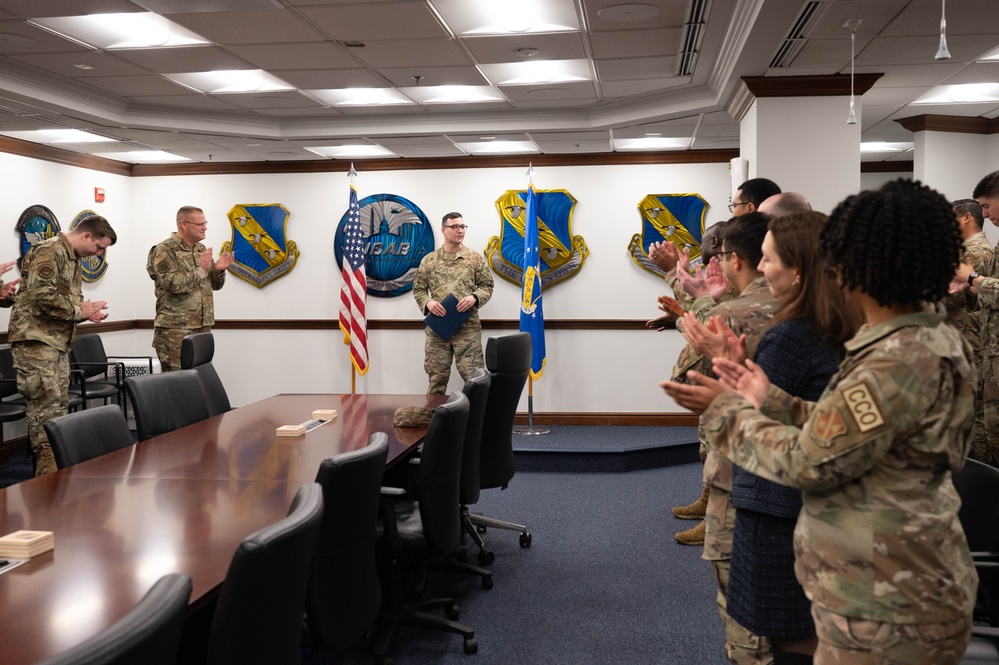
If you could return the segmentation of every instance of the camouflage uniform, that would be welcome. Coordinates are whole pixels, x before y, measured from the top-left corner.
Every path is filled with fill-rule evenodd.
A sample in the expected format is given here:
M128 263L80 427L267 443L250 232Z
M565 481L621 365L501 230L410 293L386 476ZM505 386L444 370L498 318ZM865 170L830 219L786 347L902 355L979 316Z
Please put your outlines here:
M174 233L165 241L151 248L148 256L146 270L155 283L156 307L153 344L159 358L163 371L180 369L180 343L186 335L201 332L208 332L214 323L213 291L221 289L225 282L225 271L217 271L213 260L211 270L206 275L199 265L199 258L207 248L200 242L191 247L186 246L178 234Z
M705 521L705 536L703 558L712 562L719 588L717 602L726 632L726 653L732 663L772 663L772 653L769 640L751 633L731 618L726 611L729 570L732 550L735 516L735 508L731 505L732 464L712 449L708 442L702 420L699 429L700 448L704 465L703 479L709 490ZM710 296L703 296L694 301L691 309L702 321L711 316L719 315L737 336L746 335L747 352L751 358L759 341L770 324L778 304L770 292L765 277L759 277L748 285L740 294L715 306ZM700 355L692 350L681 356L675 369L675 376L684 376L691 369L706 375L713 375L711 360Z
M753 474L803 490L803 506L795 532L796 576L811 600L820 646L816 662L871 663L877 662L957 664L969 639L977 577L957 514L960 503L950 475L963 466L974 417L974 389L971 350L938 314L925 312L904 315L861 332L845 346L848 354L817 404L791 397L773 386L759 412L734 390L717 397L703 417L713 448Z
M468 380L475 369L484 367L481 336L481 326L478 311L491 297L494 285L492 276L482 255L473 251L462 245L457 252L446 252L442 247L424 257L413 279L413 294L424 316L429 313L426 307L428 300L441 302L449 293L460 299L468 295L475 295L477 302L469 319L460 327L449 341L444 341L427 326L425 348L425 369L429 378L428 394L445 394L448 384L453 356L457 369L464 380Z
M982 341L980 329L980 319L975 296L966 291L948 296L944 301L947 313L947 321L960 331L974 351L974 359L978 380L978 387L976 393L976 417L970 457L988 464L999 466L999 457L989 448L984 421L984 413L982 406L984 381L983 374ZM975 271L981 273L992 254L993 248L983 232L979 232L964 240L961 261L972 266Z
M987 443L987 453L980 460L995 466L999 466L999 252L994 252L986 261L983 269L978 271L985 277L978 282L977 303L979 310L981 337L981 380L983 393L981 409Z
M22 281L10 317L8 338L11 343L14 366L17 372L17 388L26 400L26 415L29 442L35 458L35 475L40 476L57 470L50 446L42 426L43 422L68 412L69 363L68 355L75 339L77 323L82 320L82 264L64 234L60 234L34 245L25 256L21 269Z

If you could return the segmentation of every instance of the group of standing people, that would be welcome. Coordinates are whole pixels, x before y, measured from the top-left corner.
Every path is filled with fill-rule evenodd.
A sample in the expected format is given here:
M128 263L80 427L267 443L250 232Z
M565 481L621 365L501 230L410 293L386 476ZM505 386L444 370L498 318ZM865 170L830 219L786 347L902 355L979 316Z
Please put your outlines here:
M949 203L940 194L916 182L899 180L845 199L828 215L802 210L801 197L782 194L744 207L753 209L720 225L721 250L692 276L680 256L674 278L688 312L676 322L688 341L671 379L660 385L679 404L699 413L704 469L705 499L674 510L681 517L706 517L698 527L705 557L714 565L728 658L734 663L896 663L946 665L959 663L970 638L977 578L957 512L960 502L951 480L969 454L978 394L989 394L987 369L984 386L976 383L972 346L947 319L943 304L963 304L985 327L991 302L999 309L999 278L987 277L991 258L977 271L972 263L980 238L961 229L969 201ZM991 189L973 193L984 210L995 195L995 212L999 218L999 172ZM986 398L980 437L988 439L990 417ZM776 202L797 202L774 211Z
M70 381L69 355L77 334L77 324L88 321L99 322L108 317L107 302L100 300L83 299L82 291L82 260L92 256L100 256L117 241L117 234L103 216L91 216L80 221L75 228L33 245L25 254L21 268L21 278L0 286L0 306L12 306L8 332L14 362L18 391L25 397L28 437L37 477L57 470L53 454L42 425L45 421L68 412ZM177 232L150 250L147 271L154 282L157 302L153 344L164 372L180 368L180 342L186 334L205 331L214 323L213 291L223 287L226 269L233 259L230 253L213 260L212 250L203 245L207 223L200 207L184 206L176 213ZM15 262L0 265L0 275L13 268Z

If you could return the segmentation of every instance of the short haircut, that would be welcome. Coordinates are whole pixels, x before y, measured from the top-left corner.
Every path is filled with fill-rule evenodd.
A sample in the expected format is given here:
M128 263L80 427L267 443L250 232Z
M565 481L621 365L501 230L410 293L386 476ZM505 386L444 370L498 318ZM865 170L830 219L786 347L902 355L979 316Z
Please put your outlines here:
M462 214L458 212L449 212L443 216L441 224L442 226L446 225L449 220L454 219L463 218Z
M761 203L771 196L781 193L781 189L777 184L770 180L765 178L755 178L743 182L738 188L742 193L743 202L751 202L758 208Z
M189 206L182 206L178 211L176 217L176 221L178 224L183 221L186 221L186 218L193 213L203 213L202 209L198 207L187 205Z
M727 220L714 223L703 232L701 246L701 254L702 260L705 264L719 252L723 249L725 227L727 223Z
M771 216L761 213L755 212L730 219L726 224L723 243L726 252L734 252L755 271L762 258L762 244L767 232L767 227Z
M879 189L860 192L839 203L830 215L821 235L822 254L828 266L836 273L845 288L858 290L874 298L880 306L908 306L919 311L925 302L937 302L946 296L960 259L962 241L957 221L949 202L941 194L917 181L898 179L887 183Z
M774 324L782 321L801 320L808 324L815 334L838 347L853 337L863 321L863 312L846 295L824 268L820 252L820 236L827 219L826 215L812 211L798 211L772 218L768 225L774 248L781 264L798 271L798 278L788 294L783 297L773 319Z
M80 221L73 230L82 233L90 233L94 238L98 239L109 238L112 246L116 243L117 237L116 233L105 218L101 216L93 215Z
M952 202L953 209L956 215L962 216L970 213L975 221L978 228L982 229L984 222L984 217L982 211L982 206L974 199L961 199Z
M976 199L984 197L992 198L999 197L999 171L994 171L981 179L974 189L972 196Z
M757 207L763 207L765 203L767 209L764 211L772 217L777 217L797 212L805 212L813 210L807 199L801 194L794 192L783 192L769 197Z

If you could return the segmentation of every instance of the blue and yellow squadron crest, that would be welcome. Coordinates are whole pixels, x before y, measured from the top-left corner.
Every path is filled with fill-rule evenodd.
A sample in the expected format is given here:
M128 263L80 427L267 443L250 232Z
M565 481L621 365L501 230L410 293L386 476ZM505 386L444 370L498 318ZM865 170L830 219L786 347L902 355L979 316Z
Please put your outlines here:
M90 283L95 282L102 278L107 270L108 266L107 257L108 248L102 255L94 255L81 259L81 269L83 281ZM88 209L82 211L76 215L70 226L71 230L76 228L81 221L89 217L98 216L97 212Z
M423 258L434 249L434 233L428 218L416 204L398 195L382 193L365 197L359 201L361 230L366 258L367 294L376 297L395 297L411 291L413 277ZM334 247L337 265L342 265L348 210L339 221L334 239Z
M535 195L539 236L539 270L543 291L555 284L573 276L580 270L589 252L582 236L572 236L571 219L576 200L566 190L538 190ZM507 190L495 203L501 217L501 234L490 238L484 253L494 272L500 277L521 287L525 278L523 273L526 196L526 190Z
M655 242L666 241L673 242L681 252L689 249L692 267L700 264L701 247L707 203L699 194L658 194L646 196L638 205L642 220L642 233L633 236L628 246L628 250L634 262L644 269L664 277L666 273L651 261L648 255L649 246Z
M289 273L295 266L300 253L295 242L287 239L286 228L290 213L280 204L240 204L233 207L227 215L232 229L232 241L223 242L221 253L232 252L233 260L227 270L237 277L259 288Z
M53 212L44 205L37 204L28 207L21 214L15 227L15 231L20 235L20 256L17 260L17 265L19 269L26 253L31 246L55 235L62 230Z

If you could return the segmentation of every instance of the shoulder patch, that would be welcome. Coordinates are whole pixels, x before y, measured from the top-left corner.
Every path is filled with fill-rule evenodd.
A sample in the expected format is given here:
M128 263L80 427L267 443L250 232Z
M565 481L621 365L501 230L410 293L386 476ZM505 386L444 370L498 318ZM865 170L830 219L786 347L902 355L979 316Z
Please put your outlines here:
M162 259L156 266L157 271L162 274L169 272L169 264L167 259Z
M44 263L38 268L38 272L39 276L45 279L48 279L52 277L55 271L53 266L48 263Z
M849 410L860 432L865 433L884 425L885 421L869 386L864 380L844 388L842 394Z
M816 417L813 431L817 438L813 437L814 442L819 446L823 448L831 448L834 440L838 437L844 435L847 431L847 427L844 421L842 413L838 407L833 406L822 410Z

